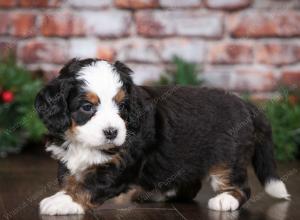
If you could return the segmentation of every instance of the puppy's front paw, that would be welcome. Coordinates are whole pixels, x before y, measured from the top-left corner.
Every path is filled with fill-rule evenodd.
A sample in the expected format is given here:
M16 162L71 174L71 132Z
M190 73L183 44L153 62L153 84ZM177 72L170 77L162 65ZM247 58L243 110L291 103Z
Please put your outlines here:
M41 201L39 205L40 210L40 214L45 215L60 215L79 214L84 214L84 210L82 206L79 204L73 201L72 198L63 191L61 191L51 196L46 198Z
M238 209L239 207L239 202L236 198L229 194L225 192L224 192L210 199L208 203L208 207L213 210L222 211L233 211Z

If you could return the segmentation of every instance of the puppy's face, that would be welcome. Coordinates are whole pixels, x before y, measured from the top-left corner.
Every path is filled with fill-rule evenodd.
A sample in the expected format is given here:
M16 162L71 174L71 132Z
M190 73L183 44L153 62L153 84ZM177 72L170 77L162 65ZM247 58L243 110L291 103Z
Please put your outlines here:
M69 141L78 143L85 147L107 148L109 146L120 146L125 142L127 132L124 114L128 105L128 98L132 82L129 74L130 70L124 65L120 63L113 65L105 61L88 59L90 60L73 60L64 67L61 71L61 75L41 91L38 95L36 101L36 109L48 128L50 132L60 135Z
M120 116L121 107L124 103L126 98L126 93L119 75L113 67L108 63L104 61L99 61L91 65L84 67L79 71L76 79L83 82L78 96L71 98L69 107L72 120L71 127L66 134L75 141L82 143L88 146L99 146L107 144L112 144L118 146L122 145L125 141L126 135L126 130L125 121Z

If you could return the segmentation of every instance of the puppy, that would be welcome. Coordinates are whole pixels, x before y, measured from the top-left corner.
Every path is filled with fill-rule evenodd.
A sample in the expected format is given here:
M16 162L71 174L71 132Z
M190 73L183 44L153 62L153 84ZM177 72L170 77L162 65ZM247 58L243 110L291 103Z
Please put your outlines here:
M243 205L250 197L250 189L247 182L247 165L252 164L259 180L269 195L278 198L288 199L289 195L284 184L277 175L273 151L272 135L270 126L264 115L254 106L227 92L207 88L172 86L158 87L134 86L129 68L120 62L113 64L97 59L73 59L61 69L60 75L43 88L36 97L35 108L48 129L51 137L45 149L60 162L58 178L62 189L56 194L41 201L40 206L40 213L49 215L82 214L87 210L95 208L106 200L129 190L132 185L138 185L141 190L133 197L138 201L149 201L192 200L201 188L201 181L207 177L211 179L211 185L216 195L208 201L208 208L221 211L234 211Z

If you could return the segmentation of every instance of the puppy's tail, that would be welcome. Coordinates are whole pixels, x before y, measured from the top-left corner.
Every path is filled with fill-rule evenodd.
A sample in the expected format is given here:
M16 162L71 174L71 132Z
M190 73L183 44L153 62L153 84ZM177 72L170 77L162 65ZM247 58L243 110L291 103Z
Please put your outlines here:
M274 157L272 135L272 129L265 116L262 112L253 105L249 104L249 107L251 112L256 134L256 143L254 155L252 159L252 163L256 174L259 180L264 187L267 194L271 196L277 198L290 200L290 196L288 193L284 183L280 179L276 171L276 165Z

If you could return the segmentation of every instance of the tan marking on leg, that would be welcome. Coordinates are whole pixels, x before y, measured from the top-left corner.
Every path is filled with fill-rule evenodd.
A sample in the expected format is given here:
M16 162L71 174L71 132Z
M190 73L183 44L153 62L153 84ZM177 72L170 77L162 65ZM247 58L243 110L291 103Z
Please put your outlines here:
M221 194L225 192L232 196L236 199L238 200L240 206L246 202L247 200L245 193L238 187L233 185L230 180L231 170L229 167L223 164L221 165L217 165L211 168L209 173L212 181L211 184L215 191L219 194Z
M230 191L227 192L238 200L240 205L245 203L247 200L246 196L245 195L240 189L236 188L234 190Z
M114 203L118 205L130 204L130 203L132 200L133 195L135 195L136 191L136 189L132 189L127 192L122 194L121 194L118 196L110 200Z
M162 193L156 189L155 189L151 191L146 191L142 189L140 190L136 190L134 194L132 196L132 201L141 203L154 202L165 202L167 200L167 196Z
M91 194L87 191L84 188L82 183L76 180L77 179L73 176L69 176L67 179L64 190L65 190L67 194L71 196L74 201L80 204L86 209L92 209L96 207L96 205L91 203Z
M215 191L224 191L229 190L233 188L231 185L230 180L230 176L231 170L226 165L222 164L220 165L216 165L211 168L209 174L211 178L211 183L214 190Z
M67 177L64 185L64 189L67 193L67 194L71 196L74 201L80 204L86 209L91 209L95 208L99 204L93 204L91 201L92 196L89 191L85 190L84 186L84 182L82 182L87 175L91 174L96 173L97 169L101 168L101 166L97 165L92 165L80 174L80 175L77 179L75 176L71 176ZM115 154L112 158L107 164L112 164L117 167L121 166L123 162L124 163L122 158L119 154Z

